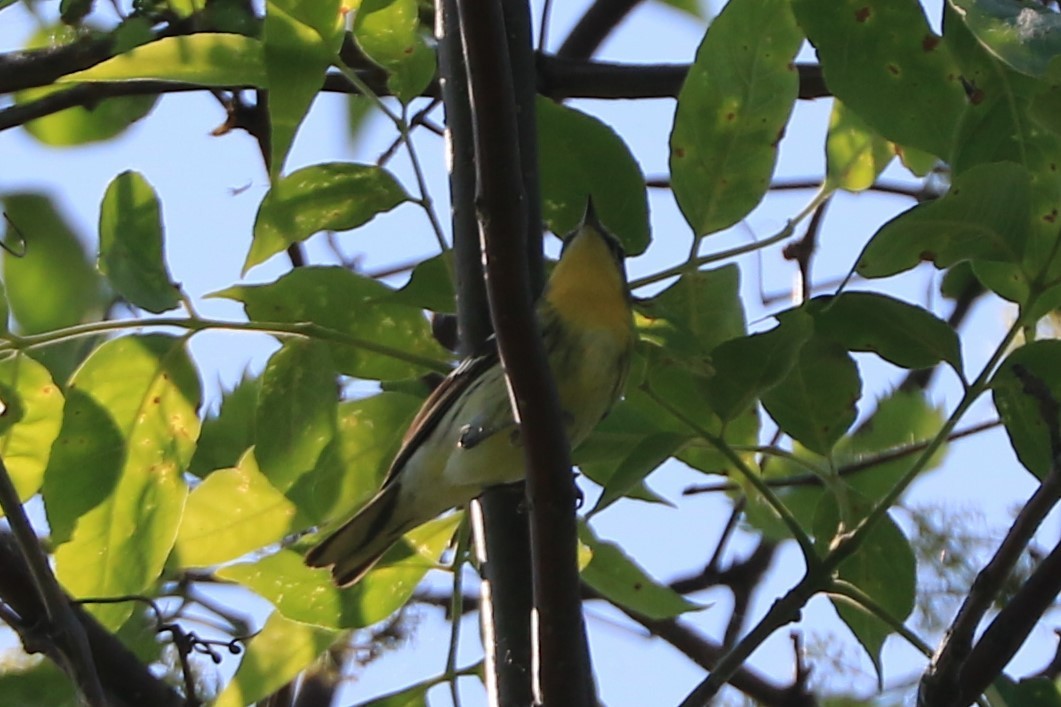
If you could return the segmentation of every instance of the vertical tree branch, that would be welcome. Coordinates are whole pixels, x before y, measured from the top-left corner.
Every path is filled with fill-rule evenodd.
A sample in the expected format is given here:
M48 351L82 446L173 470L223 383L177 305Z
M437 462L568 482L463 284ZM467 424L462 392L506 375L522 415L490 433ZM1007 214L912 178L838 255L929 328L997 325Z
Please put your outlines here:
M457 0L470 83L478 181L477 201L491 314L521 433L526 461L537 628L537 673L538 700L551 707L582 707L596 704L579 593L575 508L577 494L571 471L570 454L560 415L558 398L538 331L525 255L527 220L513 82L504 20L499 3L473 3Z
M487 490L472 506L476 547L483 583L480 616L487 667L484 676L491 705L529 705L532 701L531 615L533 606L528 525L524 506L525 488L520 484ZM492 332L483 274L478 224L475 212L476 174L470 100L455 0L439 0L436 4L436 34L438 39L441 86L450 150L450 185L460 351L465 356L481 352ZM541 264L541 246L533 257Z

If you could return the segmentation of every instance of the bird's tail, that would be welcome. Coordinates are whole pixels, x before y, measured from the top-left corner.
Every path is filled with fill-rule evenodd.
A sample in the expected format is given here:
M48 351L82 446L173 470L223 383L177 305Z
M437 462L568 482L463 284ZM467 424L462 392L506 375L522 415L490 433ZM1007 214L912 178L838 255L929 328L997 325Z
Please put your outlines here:
M348 586L357 582L371 569L385 552L401 538L407 528L396 515L401 484L391 482L387 485L349 520L319 544L309 551L305 559L306 564L313 567L332 567L332 575L336 584L340 586Z

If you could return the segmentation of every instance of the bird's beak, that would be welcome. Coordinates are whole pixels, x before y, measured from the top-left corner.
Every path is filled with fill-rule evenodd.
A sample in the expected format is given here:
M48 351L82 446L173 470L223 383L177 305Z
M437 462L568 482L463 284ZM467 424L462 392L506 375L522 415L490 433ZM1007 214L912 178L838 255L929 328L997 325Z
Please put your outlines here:
M590 226L601 232L606 230L600 220L598 215L591 195L588 195L584 215L582 221L583 226Z

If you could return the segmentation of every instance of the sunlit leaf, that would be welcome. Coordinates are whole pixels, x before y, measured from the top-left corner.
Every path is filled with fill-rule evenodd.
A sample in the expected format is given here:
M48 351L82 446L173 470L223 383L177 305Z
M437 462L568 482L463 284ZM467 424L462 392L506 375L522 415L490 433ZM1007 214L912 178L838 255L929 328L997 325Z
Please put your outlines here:
M260 631L247 641L247 649L232 680L214 703L216 707L243 707L267 697L296 678L298 674L324 652L337 637L337 631L290 620L277 612L273 612Z
M777 148L797 96L798 78L792 63L803 38L787 0L732 0L712 22L680 91L670 143L670 164L673 191L683 214L697 236L715 233L738 222L759 203L769 186L777 157Z
M56 568L59 579L74 596L100 597L144 593L158 577L174 542L188 492L181 476L191 456L199 430L198 407L201 394L196 370L181 339L157 334L114 339L96 349L75 374L69 386L62 427L47 466L43 494L56 549ZM90 610L109 628L117 628L133 610L132 604L91 605Z
M297 505L302 513L316 523L333 520L340 516L349 514L376 493L398 449L406 428L421 404L422 398L403 393L387 392L340 404L336 432L331 442L322 452L315 468L301 477L285 494Z
M258 40L238 34L208 33L197 33L192 35L163 38L118 55L87 69L73 73L58 79L57 83L74 83L98 81L116 81L146 79L180 81L206 86L268 88L267 83L262 45Z
M869 127L861 117L838 100L834 100L826 143L826 186L854 192L865 190L873 184L879 175L891 161L895 154L890 143Z
M343 29L340 0L317 0L313 2L298 0L267 0L262 39L264 67L269 90L270 157L268 161L270 176L274 183L283 171L284 164L298 128L323 84L326 71L335 60L342 41Z
M312 569L304 565L302 556L289 550L284 550L253 563L232 565L218 571L218 575L248 587L271 602L289 619L330 628L360 628L383 620L405 603L428 570L437 567L437 559L451 538L461 518L460 514L452 514L425 524L407 534L399 544L390 549L375 568L355 585L346 589L335 588L328 569Z
M622 139L612 128L594 117L559 104L543 97L538 97L537 108L543 216L551 231L563 236L577 227L585 212L588 197L592 197L593 204L601 220L621 241L628 256L643 253L649 243L648 203L644 176L637 162Z
M392 209L410 198L397 181L387 170L375 166L336 162L318 164L298 170L276 181L262 202L255 220L253 242L243 267L244 272L294 243L298 243L321 231L346 231L365 224L378 214Z
M60 431L64 401L62 393L45 367L27 356L17 355L0 359L0 456L21 500L26 500L40 489L53 443Z
M336 374L327 348L322 342L295 339L287 342L270 359L261 377L255 420L256 449L255 456L262 473L278 489L285 492L301 476L315 467L324 449L335 435L337 402Z
M404 104L421 94L433 78L436 67L434 53L427 46L421 34L418 2L414 0L362 0L354 17L353 34L359 46L370 59L388 71L388 87Z
M190 493L176 540L176 549L181 566L205 567L236 559L250 552L280 541L287 535L308 525L307 521L299 516L298 510L260 471L252 452L248 452L236 467L217 471L208 477Z
M157 314L180 305L180 291L168 272L163 249L163 231L159 201L152 187L138 172L125 171L110 183L101 205L99 229L100 239L99 268L118 292L132 304Z
M234 286L213 295L243 302L248 316L253 320L263 322L312 322L365 342L366 346L329 341L332 358L340 373L363 378L386 379L405 378L424 373L425 368L402 359L402 355L414 355L442 361L449 357L434 340L427 319L418 311L403 305L385 303L380 299L393 291L381 283L338 267L299 267L271 284ZM394 350L391 356L380 348Z

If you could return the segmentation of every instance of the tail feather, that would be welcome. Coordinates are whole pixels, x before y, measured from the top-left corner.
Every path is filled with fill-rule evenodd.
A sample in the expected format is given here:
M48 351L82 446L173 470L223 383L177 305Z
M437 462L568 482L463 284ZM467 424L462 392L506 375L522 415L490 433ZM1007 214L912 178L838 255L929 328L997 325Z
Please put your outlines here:
M338 586L348 586L357 582L372 568L384 553L402 537L406 525L396 517L400 488L400 484L393 482L387 485L349 520L319 544L310 550L305 559L306 564L313 567L331 567L333 579Z

